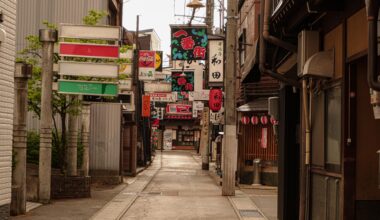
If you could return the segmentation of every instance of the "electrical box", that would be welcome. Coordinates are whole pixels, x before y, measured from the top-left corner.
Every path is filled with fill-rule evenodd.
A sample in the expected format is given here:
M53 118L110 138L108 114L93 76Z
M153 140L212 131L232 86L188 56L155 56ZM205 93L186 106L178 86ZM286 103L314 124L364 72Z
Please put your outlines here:
M303 72L304 66L307 60L316 53L319 52L320 48L320 35L318 31L314 31L304 30L299 33L298 38L298 50L297 59L298 63L297 70L298 76L301 77L303 76Z

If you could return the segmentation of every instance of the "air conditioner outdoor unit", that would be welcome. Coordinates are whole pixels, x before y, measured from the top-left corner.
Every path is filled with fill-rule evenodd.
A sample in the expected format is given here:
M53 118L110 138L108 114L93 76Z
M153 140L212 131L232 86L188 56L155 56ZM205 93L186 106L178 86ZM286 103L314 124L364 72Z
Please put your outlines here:
M320 43L319 32L315 31L304 30L299 33L298 38L298 52L297 63L298 63L297 67L297 71L298 77L302 77L303 76L303 72L304 66L307 60L313 55L318 52L319 52L320 47Z

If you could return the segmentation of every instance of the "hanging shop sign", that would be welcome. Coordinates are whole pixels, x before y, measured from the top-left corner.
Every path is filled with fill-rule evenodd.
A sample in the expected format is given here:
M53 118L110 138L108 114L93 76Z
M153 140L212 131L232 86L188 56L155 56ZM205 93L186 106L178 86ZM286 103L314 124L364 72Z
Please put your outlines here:
M132 89L132 80L130 79L126 79L122 80L119 80L119 90L122 91L131 91Z
M154 80L155 66L155 60L156 52L154 51L150 51L143 50L139 51L139 59L138 63L139 67L139 80Z
M58 63L59 67L59 75L78 76L96 77L103 78L116 78L118 77L119 67L117 64L99 63L79 62L75 62L61 61Z
M99 25L95 26L82 25L68 24L60 24L59 34L60 34L59 38L90 39L97 39L95 40L101 39L106 40L117 41L120 39L121 33L121 28L118 26L103 26Z
M210 121L211 123L216 125L219 124L224 124L224 108L222 107L218 112L214 112L210 110Z
M249 124L250 120L251 119L247 116L242 116L241 118L241 122L244 126L245 125Z
M223 94L221 89L216 89L214 88L210 90L209 97L209 106L212 112L218 112L221 108L222 106Z
M102 58L115 59L119 58L119 46L115 45L108 45L94 44L72 43L61 42L59 45L59 52L60 56L73 57L79 57L98 58Z
M155 80L160 80L166 82L171 83L172 78L171 77L171 71L169 74L161 72L155 72L154 75Z
M171 56L173 60L205 60L207 56L207 51L208 41L207 30L205 26L179 26L171 25Z
M59 56L64 57L96 58L103 59L107 59L101 63L82 62L64 61L60 61L58 65L58 71L61 76L71 76L76 77L81 76L99 78L117 78L119 73L119 65L110 63L108 59L114 59L120 58L118 42L121 36L121 28L118 26L97 26L75 25L61 24L60 27L59 36L62 40L59 44ZM114 83L95 81L85 81L60 79L58 82L58 92L64 94L100 96L116 96L119 92L118 83ZM116 43L112 45L106 44L91 44L83 43L63 42L67 39L93 39L109 41L113 41Z
M172 91L175 92L187 92L194 91L194 72L187 71L185 72L172 72Z
M172 90L172 84L168 83L154 82L144 82L144 91L147 92L171 92Z
M142 95L142 117L150 117L150 107L151 109L150 102L150 96L148 96L144 95L143 97Z
M76 94L87 95L108 96L116 96L118 93L118 87L116 83L93 82L87 81L82 81L62 80L58 80L58 93L67 94Z
M124 64L120 64L119 67L119 74L123 74L128 76L129 77L133 76L132 75L132 64L126 63L122 63Z
M198 90L200 91L189 92L189 100L192 101L208 101L209 99L210 94L210 90Z
M154 92L156 93L149 93L145 94L150 96L150 101L153 102L176 102L177 98L175 93L160 93Z
M204 102L200 101L194 101L193 104L193 110L200 111L202 111L204 108Z
M186 115L192 115L192 106L187 104L168 104L166 108L166 114Z
M162 72L162 66L163 56L163 52L161 51L156 51L155 54L155 71L160 72Z
M209 42L209 82L223 82L224 76L224 53L223 40L213 40Z

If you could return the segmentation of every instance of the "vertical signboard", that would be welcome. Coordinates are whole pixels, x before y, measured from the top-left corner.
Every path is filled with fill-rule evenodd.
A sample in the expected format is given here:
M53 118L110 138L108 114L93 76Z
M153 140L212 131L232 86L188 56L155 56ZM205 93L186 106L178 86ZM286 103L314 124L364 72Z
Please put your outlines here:
M138 61L139 67L139 80L154 80L155 66L155 60L156 52L154 51L150 51L143 50L139 51L139 63Z
M223 40L213 40L209 42L209 82L223 82L224 74L224 68L223 70L224 64L224 56L223 58L224 51L223 44Z
M144 96L146 95L142 96L142 117L150 117L150 96Z
M158 72L162 72L162 66L163 52L161 51L156 51L155 54L155 71Z
M206 51L207 53L208 39L207 32L204 26L200 27L192 26L193 27L185 26L171 26L171 55L173 60L205 60L207 56Z

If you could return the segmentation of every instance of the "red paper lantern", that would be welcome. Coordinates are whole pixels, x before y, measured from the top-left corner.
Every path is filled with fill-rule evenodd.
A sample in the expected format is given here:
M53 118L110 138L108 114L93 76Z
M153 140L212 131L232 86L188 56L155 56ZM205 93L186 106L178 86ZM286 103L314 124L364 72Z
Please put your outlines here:
M270 119L271 124L276 125L278 125L278 121L272 116Z
M218 112L221 109L222 105L223 96L222 91L221 89L217 89L213 88L215 89L211 89L209 95L209 105L210 109L214 112Z
M251 122L253 125L257 125L259 122L259 118L256 116L252 116L251 118Z
M261 116L260 119L261 124L265 125L268 124L268 117L266 116Z
M242 116L241 119L241 123L245 125L249 124L250 120L251 119L247 116Z

